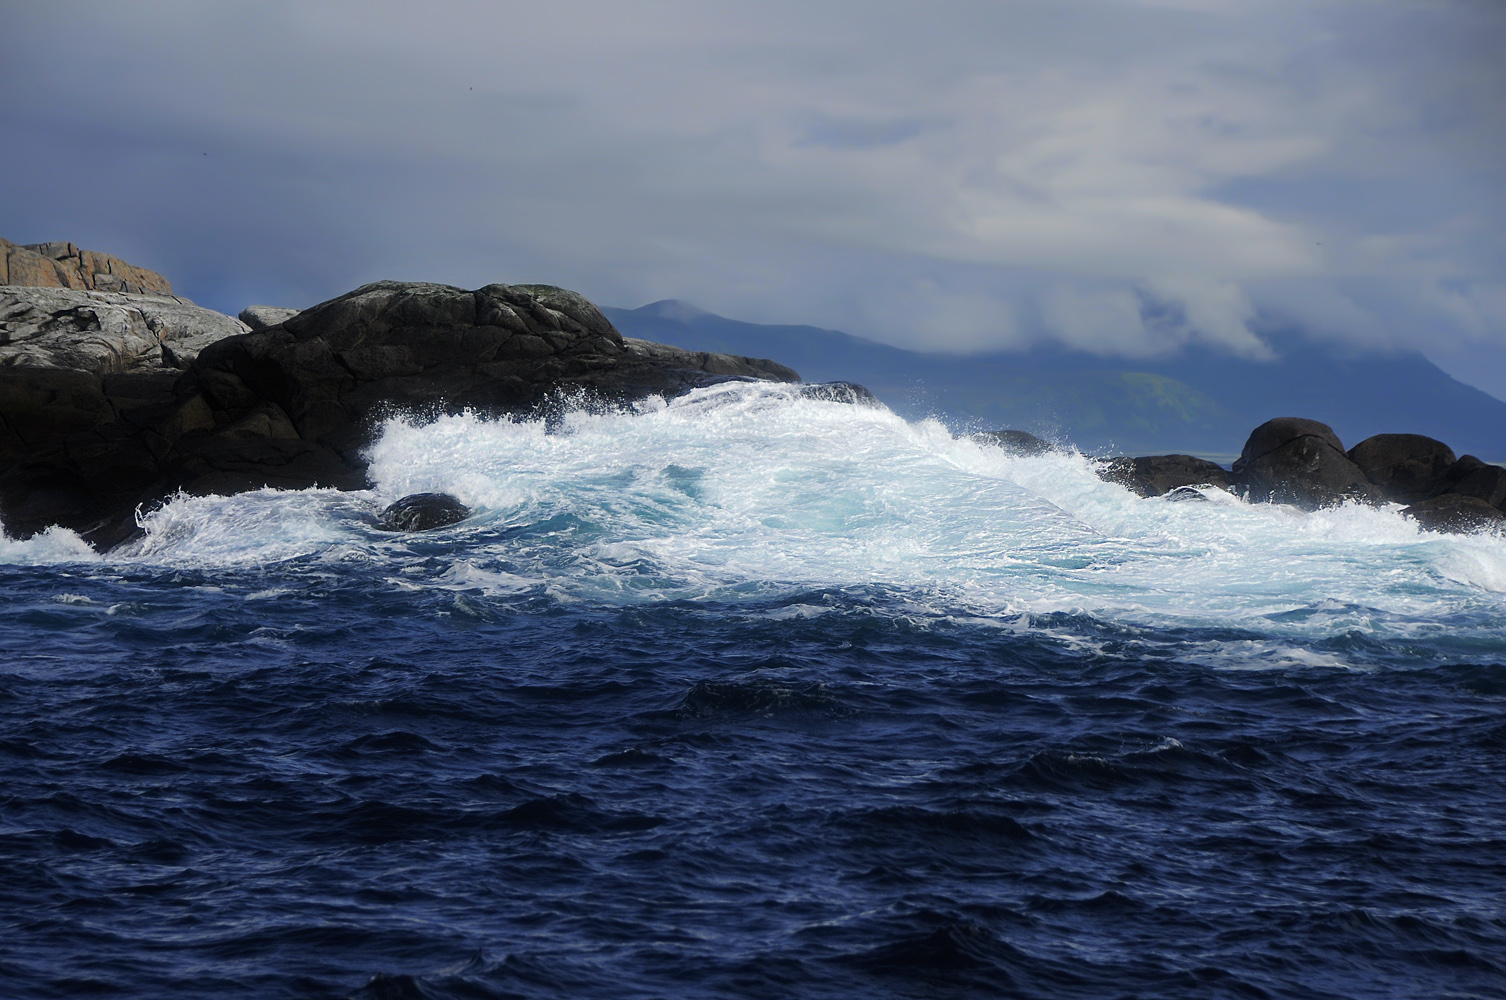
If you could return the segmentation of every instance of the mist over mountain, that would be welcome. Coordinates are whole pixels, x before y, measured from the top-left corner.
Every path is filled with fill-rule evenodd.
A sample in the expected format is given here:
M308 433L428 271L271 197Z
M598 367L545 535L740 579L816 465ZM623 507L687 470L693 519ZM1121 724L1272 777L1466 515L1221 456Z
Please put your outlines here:
M936 415L956 430L1019 428L1093 452L1138 454L1184 452L1226 460L1239 453L1251 428L1274 416L1303 416L1329 423L1347 445L1386 431L1422 433L1491 461L1506 458L1506 402L1452 378L1417 351L1357 351L1307 338L1299 329L1266 332L1275 358L1258 362L1196 347L1163 359L1129 361L1058 348L964 356L912 352L836 331L801 325L764 325L731 320L677 300L664 300L635 309L609 308L603 310L623 334L687 348L773 358L796 369L808 381L849 380L865 385L894 410L909 419Z

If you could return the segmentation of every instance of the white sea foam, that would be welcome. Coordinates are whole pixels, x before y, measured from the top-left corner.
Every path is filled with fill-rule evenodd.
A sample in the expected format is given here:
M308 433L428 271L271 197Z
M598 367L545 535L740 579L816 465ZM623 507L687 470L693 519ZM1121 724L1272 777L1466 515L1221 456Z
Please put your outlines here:
M1500 622L1506 599L1506 542L1499 537L1427 534L1392 509L1347 506L1309 514L1211 492L1205 503L1141 499L1095 476L1091 459L1073 453L1023 457L952 435L936 421L908 423L885 409L812 400L785 386L732 382L625 413L572 412L556 425L454 416L423 424L393 419L370 451L373 491L263 491L231 497L179 497L145 518L146 537L109 557L109 562L242 569L304 560L320 574L373 564L391 585L615 603L707 598L734 601L854 587L884 587L927 613L1017 623L1055 612L1087 614L1127 625L1249 627L1266 636L1425 631L1463 614ZM414 535L386 534L374 528L374 514L400 494L447 491L474 508L475 516L452 528ZM85 560L93 554L69 532L52 531L29 542L0 541L0 562ZM818 609L800 601L786 614L802 618Z

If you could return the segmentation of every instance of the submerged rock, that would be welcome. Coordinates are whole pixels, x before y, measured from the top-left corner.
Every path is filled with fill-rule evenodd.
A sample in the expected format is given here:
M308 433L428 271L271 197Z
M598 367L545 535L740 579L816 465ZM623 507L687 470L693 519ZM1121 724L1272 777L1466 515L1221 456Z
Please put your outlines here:
M1425 498L1436 481L1440 479L1456 461L1455 453L1443 442L1418 434L1379 434L1366 439L1349 450L1348 456L1362 471L1370 482L1379 488L1387 500L1412 504Z
M1121 485L1143 497L1157 497L1187 488L1207 485L1227 490L1230 485L1230 474L1216 463L1188 455L1171 455L1111 458L1100 470L1101 478ZM1198 499L1207 499L1194 490Z
M1252 431L1239 459L1233 465L1233 484L1247 491L1251 500L1289 504L1308 510L1335 505L1349 499L1372 501L1382 499L1381 491L1372 485L1361 468L1349 458L1340 441L1328 425L1303 418L1282 417L1268 421Z
M996 445L1011 454L1026 456L1040 455L1056 450L1052 444L1028 432L1012 429L981 432L973 435L972 439L982 443Z
M378 528L389 531L424 531L457 523L470 515L471 510L450 494L430 492L407 495L394 502L383 511L379 519Z
M1458 494L1443 494L1420 502L1403 509L1402 513L1416 520L1419 525L1429 530L1451 532L1467 532L1488 530L1506 525L1506 513L1477 496Z

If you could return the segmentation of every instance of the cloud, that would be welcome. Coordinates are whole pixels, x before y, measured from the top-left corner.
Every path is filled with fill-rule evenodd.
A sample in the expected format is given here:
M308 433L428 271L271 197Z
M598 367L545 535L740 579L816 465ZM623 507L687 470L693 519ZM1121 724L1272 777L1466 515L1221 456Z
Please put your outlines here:
M9 239L68 238L162 266L186 292L225 309L256 299L306 304L375 277L556 281L616 305L674 297L751 320L820 323L910 346L947 350L1017 348L1045 340L1137 358L1200 342L1258 358L1263 324L1286 321L1359 343L1422 347L1452 356L1505 340L1506 200L1498 181L1506 150L1506 17L1500 4L1417 0L1025 0L912 5L894 0L736 3L307 3L63 2L13 7L0 46L7 153L0 218Z

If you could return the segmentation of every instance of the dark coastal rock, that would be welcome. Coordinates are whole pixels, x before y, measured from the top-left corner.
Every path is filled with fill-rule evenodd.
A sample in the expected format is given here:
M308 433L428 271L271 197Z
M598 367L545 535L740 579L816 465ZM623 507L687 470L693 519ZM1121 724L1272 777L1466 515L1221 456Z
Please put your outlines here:
M300 310L291 308L261 305L253 305L242 310L237 318L254 332L278 325L298 314Z
M982 443L996 445L1011 454L1029 456L1044 454L1057 449L1048 442L1023 430L1001 429L1001 430L982 432L972 435L973 439Z
M421 493L404 496L387 507L380 516L378 525L382 530L411 532L430 530L459 522L470 515L471 510L453 496L443 493Z
M794 371L769 361L626 342L594 305L572 291L541 285L492 285L473 291L435 284L379 282L299 313L263 330L219 339L199 352L186 373L158 366L127 371L0 364L0 517L8 534L23 536L56 524L75 529L100 549L137 534L133 510L177 491L226 494L268 486L295 490L317 485L353 489L365 486L365 450L383 417L401 411L428 413L471 411L486 415L541 413L562 399L624 404L655 394L670 396L731 377L799 381Z
M1445 532L1470 532L1490 530L1506 526L1506 513L1479 497L1465 494L1443 494L1420 502L1403 509L1402 513L1416 520L1420 526L1429 530Z
M1500 508L1506 505L1506 469L1486 463L1472 455L1465 455L1448 467L1427 492L1426 499L1436 498L1446 495L1468 496L1478 498L1490 506Z
M55 242L20 246L0 238L0 285L37 287L172 296L172 285L157 272L131 265L111 255L81 249L69 242Z
M1366 439L1349 450L1348 456L1362 471L1371 483L1378 487L1387 500L1412 504L1425 498L1435 482L1441 478L1456 461L1455 453L1443 442L1422 435L1410 434L1379 434Z
M1230 474L1216 463L1188 455L1172 455L1111 458L1100 470L1100 478L1124 486L1142 497L1157 497L1187 488L1206 485L1226 489L1230 487ZM1183 493L1178 499L1191 499ZM1205 499L1194 490L1199 499Z
M1349 458L1337 436L1326 424L1301 418L1283 417L1267 421L1252 432L1239 459L1233 465L1232 484L1246 492L1251 500L1289 504L1310 510L1337 504L1349 499L1372 501L1382 499L1380 491L1372 485L1360 467Z
M858 383L840 382L816 383L799 386L798 393L803 398L861 406L878 406L882 405L870 390Z

